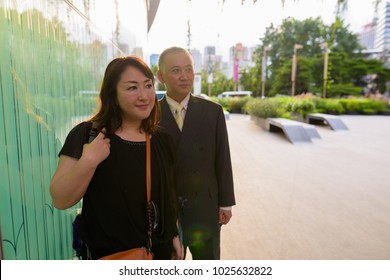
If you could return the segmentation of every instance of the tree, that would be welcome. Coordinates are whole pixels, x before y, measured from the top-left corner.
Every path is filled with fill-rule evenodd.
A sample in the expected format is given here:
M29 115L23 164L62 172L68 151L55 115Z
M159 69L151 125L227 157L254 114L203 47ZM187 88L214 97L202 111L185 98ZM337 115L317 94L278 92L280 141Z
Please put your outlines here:
M313 92L322 92L323 85L324 51L321 47L322 43L326 42L329 47L330 51L328 60L329 64L327 76L328 83L328 87L332 84L350 84L353 86L364 86L363 76L372 73L378 74L379 87L384 89L386 80L389 76L387 70L376 60L371 61L365 65L369 61L363 58L361 52L362 48L358 41L357 36L348 31L342 20L338 18L334 24L327 26L318 18L314 19L310 18L303 21L299 21L289 18L284 20L280 27L271 26L267 28L260 47L256 50L256 64L255 69L261 69L262 57L264 48L271 46L267 53L269 63L271 64L266 67L271 74L266 81L266 95L272 96L276 94L291 94L291 77L292 59L295 43L304 46L297 51L297 69L296 92L307 90ZM240 81L245 83L246 87L251 84L253 78L246 76ZM247 75L254 75L258 78L258 70L248 70ZM256 84L257 94L261 85Z
M214 70L213 75L213 81L211 89L211 96L216 96L221 93L225 91L232 91L234 86L232 80L227 78L223 73ZM208 90L209 86L208 81L208 75L207 70L202 70L201 77L202 75L202 82L201 91L204 93L208 94Z
M258 57L257 59L256 68L261 69L261 64L257 61L261 61L260 54L262 55L264 47L271 46L267 53L271 64L267 67L271 75L266 82L266 88L270 88L268 92L272 95L277 93L288 94L291 90L291 74L292 58L294 50L294 45L298 43L304 46L299 50L298 57L298 66L297 70L298 74L306 78L303 80L297 79L298 83L296 88L297 92L309 89L311 84L321 84L322 79L322 75L313 75L311 67L317 66L319 69L318 63L321 53L321 49L320 44L324 41L321 38L325 37L326 31L321 20L318 18L315 19L311 18L301 21L290 18L285 19L280 27L275 27L272 25L266 29L265 35L262 40L263 44L257 53ZM303 56L315 60L302 60ZM276 77L282 80L275 81Z
M240 84L243 85L246 90L251 90L255 97L257 92L260 92L261 85L261 81L260 76L261 78L261 72L259 68L254 67L245 69L241 76L240 80Z

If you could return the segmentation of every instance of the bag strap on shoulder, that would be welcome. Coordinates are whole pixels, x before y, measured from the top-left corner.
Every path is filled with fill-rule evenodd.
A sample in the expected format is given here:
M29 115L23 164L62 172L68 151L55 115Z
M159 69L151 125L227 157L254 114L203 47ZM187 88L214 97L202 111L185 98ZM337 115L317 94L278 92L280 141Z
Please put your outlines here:
M151 250L152 246L152 235L153 227L151 213L152 209L151 208L151 153L150 140L150 136L147 132L146 135L146 176L147 206L147 224L148 244L147 246L149 251Z
M98 134L97 127L97 123L95 122L91 122L90 128L88 136L88 143L90 143L95 139Z

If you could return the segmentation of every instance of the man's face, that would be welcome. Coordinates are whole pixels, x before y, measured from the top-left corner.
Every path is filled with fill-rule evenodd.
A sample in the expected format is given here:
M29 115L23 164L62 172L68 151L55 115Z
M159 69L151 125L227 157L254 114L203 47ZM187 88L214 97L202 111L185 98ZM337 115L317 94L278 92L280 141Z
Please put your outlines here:
M159 70L158 77L160 81L165 84L167 91L168 96L177 101L177 102L181 102L192 90L194 79L194 75L193 64L191 59L186 52L179 52L177 53L170 53L166 55L164 62L163 69Z

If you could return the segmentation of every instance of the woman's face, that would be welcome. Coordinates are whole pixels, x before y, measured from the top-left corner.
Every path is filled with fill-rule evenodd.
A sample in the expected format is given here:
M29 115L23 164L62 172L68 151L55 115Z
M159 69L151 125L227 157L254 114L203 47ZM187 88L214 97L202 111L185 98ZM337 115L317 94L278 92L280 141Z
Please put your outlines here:
M140 70L130 65L122 74L116 88L117 90L117 101L122 115L123 121L141 121L148 118L155 104L155 91L152 79L146 77Z

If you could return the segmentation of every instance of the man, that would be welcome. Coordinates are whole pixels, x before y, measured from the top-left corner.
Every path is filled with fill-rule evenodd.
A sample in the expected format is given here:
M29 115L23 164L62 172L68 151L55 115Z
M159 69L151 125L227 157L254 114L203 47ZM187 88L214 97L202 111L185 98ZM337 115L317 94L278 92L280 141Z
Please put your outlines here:
M164 83L167 91L165 97L160 101L161 109L161 115L160 124L163 129L170 134L176 146L177 152L177 193L179 201L179 210L183 232L183 244L186 251L188 247L194 260L220 260L220 233L221 225L227 224L232 216L231 209L235 202L232 171L228 138L224 114L221 106L216 103L191 95L194 79L193 60L189 52L183 48L173 47L167 49L160 55L158 75L160 82Z

